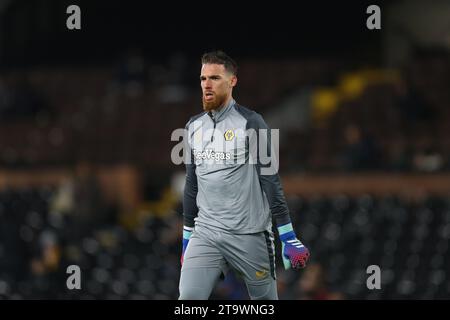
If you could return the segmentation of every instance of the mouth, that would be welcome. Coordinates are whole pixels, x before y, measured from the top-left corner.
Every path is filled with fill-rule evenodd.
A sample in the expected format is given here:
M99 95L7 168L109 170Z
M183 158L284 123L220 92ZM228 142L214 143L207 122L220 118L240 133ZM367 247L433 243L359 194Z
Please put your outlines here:
M213 99L214 97L214 93L212 92L206 92L204 95L204 99L207 101L209 101Z

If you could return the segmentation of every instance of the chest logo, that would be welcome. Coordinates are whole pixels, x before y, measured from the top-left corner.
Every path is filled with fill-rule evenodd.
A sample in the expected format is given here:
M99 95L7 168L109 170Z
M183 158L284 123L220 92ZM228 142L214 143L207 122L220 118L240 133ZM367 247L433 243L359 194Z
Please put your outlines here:
M227 130L224 134L224 137L226 141L231 141L235 136L235 135L232 129Z

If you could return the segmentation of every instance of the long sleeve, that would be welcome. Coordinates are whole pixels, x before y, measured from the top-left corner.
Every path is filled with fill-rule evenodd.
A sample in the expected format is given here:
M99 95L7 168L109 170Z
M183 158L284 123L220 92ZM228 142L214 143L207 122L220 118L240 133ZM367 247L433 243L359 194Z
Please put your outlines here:
M194 219L198 213L198 208L196 199L198 191L197 178L195 171L196 170L195 165L193 154L191 148L185 148L184 152L190 153L185 156L190 158L190 162L186 161L186 178L184 191L183 204L183 215L184 225L188 227L194 227ZM189 121L185 128L188 129ZM185 137L186 140L189 137Z
M251 143L257 143L256 146L248 146L257 151L255 156L257 160L255 164L261 186L268 200L271 213L278 226L290 223L291 221L287 204L281 182L278 172L278 168L271 170L267 169L274 165L271 150L271 133L269 128L260 114L255 113L248 121L247 126L248 129L254 129L256 134L256 139L250 139ZM261 155L266 155L271 160L267 163L261 159ZM259 129L265 129L267 134L261 134ZM261 145L266 146L267 150L261 150L259 149ZM263 172L265 168L268 172Z

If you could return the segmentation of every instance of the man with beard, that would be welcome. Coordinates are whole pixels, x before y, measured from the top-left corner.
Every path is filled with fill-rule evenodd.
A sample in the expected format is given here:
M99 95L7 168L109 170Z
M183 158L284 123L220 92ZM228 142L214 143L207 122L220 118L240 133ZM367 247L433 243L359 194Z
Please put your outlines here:
M278 173L272 170L270 161L262 161L262 153L273 158L270 131L260 114L238 104L232 97L232 92L237 83L237 63L221 50L203 54L200 79L204 112L191 118L186 126L187 131L188 153L185 149L186 177L183 204L183 244L181 260L182 267L179 285L180 294L179 299L208 299L219 278L231 269L244 280L251 299L278 299L275 270L274 239L272 229L272 218L274 218L282 245L282 257L285 268L303 268L309 257L309 251L298 239L293 228ZM264 150L260 150L259 145L265 146Z

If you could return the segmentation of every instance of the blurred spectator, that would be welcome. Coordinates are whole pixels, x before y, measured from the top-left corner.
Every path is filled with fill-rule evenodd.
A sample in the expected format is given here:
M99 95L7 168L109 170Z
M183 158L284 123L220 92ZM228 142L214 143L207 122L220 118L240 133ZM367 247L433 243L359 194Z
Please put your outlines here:
M359 126L353 125L349 125L344 130L345 145L340 155L341 165L344 170L349 171L353 171L377 169L379 166L380 160L380 154L377 146L373 138L368 134L363 132Z
M332 292L328 286L326 276L326 272L321 264L317 263L313 263L306 268L304 273L298 281L296 291L297 289L297 295L296 299L305 300L339 300L344 299L344 295L339 292Z
M386 170L399 171L401 172L411 169L411 151L407 144L407 140L402 136L399 137L395 138L394 137L388 147L387 154L388 152L388 157L386 165Z
M421 147L414 153L412 161L413 163L413 169L418 171L425 172L435 172L439 171L443 168L444 164L444 159L441 153L437 149L437 148L430 144L428 144Z
M119 62L117 79L119 83L125 90L126 94L131 97L135 97L139 95L143 92L143 87L148 79L147 65L144 57L140 49L136 48L130 48L124 55L120 62Z
M170 56L167 69L164 70L164 74L163 81L161 88L159 88L159 100L163 103L180 103L184 102L187 98L189 94L186 83L191 82L187 80L187 67L188 65L186 57L180 52L174 54Z
M95 170L90 163L82 161L77 164L74 170L72 178L61 185L57 191L51 205L51 212L55 215L61 214L66 216L70 222L67 224L68 238L78 238L83 236L92 230L92 228L108 221L110 212L106 206L103 199L99 183L97 179Z
M81 162L77 164L75 171L74 184L74 207L73 207L76 219L80 225L81 229L85 229L87 233L95 226L105 221L105 215L106 211L98 179L97 178L95 169L92 164L85 162Z
M61 253L61 250L57 239L57 235L53 232L49 230L44 230L41 234L38 240L37 245L38 247L36 256L32 259L31 264L31 270L34 275L40 275L56 271L59 265Z
M434 111L428 103L418 88L406 77L405 79L401 79L396 82L395 91L396 89L396 98L395 105L399 112L403 123L408 127L413 128L422 123L428 124L435 119L435 115Z
M120 83L125 84L132 82L136 82L142 84L147 80L146 63L144 58L140 50L136 48L132 48L127 51L124 56L119 65L119 71L118 78Z

